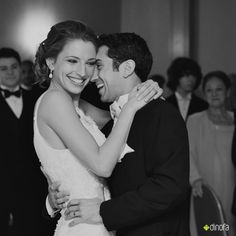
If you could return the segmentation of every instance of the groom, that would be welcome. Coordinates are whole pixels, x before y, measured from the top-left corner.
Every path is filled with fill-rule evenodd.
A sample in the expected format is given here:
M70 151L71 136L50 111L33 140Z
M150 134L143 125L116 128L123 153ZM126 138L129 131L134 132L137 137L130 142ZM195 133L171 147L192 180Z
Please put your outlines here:
M162 99L158 99L151 102L137 113L134 119L127 142L134 152L126 154L122 161L118 162L108 182L113 199L102 202L98 199L74 199L68 205L66 215L68 219L74 218L71 224L84 223L103 223L109 231L116 230L118 236L156 235L161 236L167 235L172 236L189 236L188 208L189 186L189 158L187 133L184 122L176 109ZM136 85L146 80L152 65L152 56L145 41L135 33L118 33L109 35L102 35L99 39L100 43L97 58L98 77L94 81L97 86L102 101L111 102L116 101L116 107L121 108L125 102L125 95ZM107 128L113 125L108 123ZM60 195L61 199L66 196Z

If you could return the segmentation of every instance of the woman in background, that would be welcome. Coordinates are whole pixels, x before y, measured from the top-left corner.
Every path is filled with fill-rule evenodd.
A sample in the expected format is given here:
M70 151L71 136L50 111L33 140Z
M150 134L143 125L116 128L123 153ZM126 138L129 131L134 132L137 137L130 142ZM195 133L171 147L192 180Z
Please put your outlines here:
M231 208L235 175L231 159L231 148L234 129L234 117L232 112L226 110L226 100L230 86L230 80L224 72L220 71L214 71L206 75L203 80L203 91L209 106L207 110L191 115L187 122L187 126L189 135L190 151L190 182L192 186L192 190L193 196L202 196L202 184L204 183L212 187L222 204L226 217L226 222L230 227L230 235L235 236L234 231L234 220L231 212Z

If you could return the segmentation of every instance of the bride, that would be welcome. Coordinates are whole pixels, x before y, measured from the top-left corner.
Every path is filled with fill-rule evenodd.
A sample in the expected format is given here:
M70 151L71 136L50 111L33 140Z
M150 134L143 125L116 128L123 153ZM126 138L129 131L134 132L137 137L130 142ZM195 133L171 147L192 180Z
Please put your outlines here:
M97 38L93 31L85 25L79 22L73 21L67 21L56 24L52 27L46 38L40 45L36 54L35 69L37 77L41 81L50 78L50 85L48 89L38 100L35 107L34 122L34 143L37 154L42 166L43 171L49 176L52 181L59 181L61 189L70 192L70 199L77 198L92 198L97 197L104 200L109 198L109 193L103 178L109 176L120 157L130 150L126 144L127 138L135 113L149 101L153 99L153 90L157 91L157 85L150 81L135 88L130 92L128 101L122 109L118 120L107 140L95 124L98 118L98 109L86 102L80 99L80 94L88 83L93 75L96 64L96 44ZM74 227L68 227L69 222L64 219L63 209L62 215L57 225L55 233L56 236L70 236L81 235L102 236L111 235L102 224L95 225L81 224ZM152 88L152 92L148 93L144 90L148 89Z

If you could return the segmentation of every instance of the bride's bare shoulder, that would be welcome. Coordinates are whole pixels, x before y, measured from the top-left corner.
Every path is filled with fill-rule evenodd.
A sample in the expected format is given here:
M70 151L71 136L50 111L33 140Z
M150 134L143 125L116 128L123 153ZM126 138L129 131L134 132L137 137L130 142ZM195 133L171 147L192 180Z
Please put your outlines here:
M57 90L48 90L43 96L38 108L40 113L41 114L47 116L51 114L52 113L56 114L58 112L63 112L61 111L67 112L72 106L72 101L70 97L62 92Z
M45 94L42 99L42 104L52 104L50 103L55 104L59 104L69 101L71 101L71 99L69 95L58 90L48 90Z

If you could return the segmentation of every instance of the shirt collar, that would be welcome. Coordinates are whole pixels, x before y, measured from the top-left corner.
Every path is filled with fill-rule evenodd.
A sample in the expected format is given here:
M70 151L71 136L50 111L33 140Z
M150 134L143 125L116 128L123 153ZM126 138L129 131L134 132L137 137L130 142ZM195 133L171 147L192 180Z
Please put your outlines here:
M184 97L179 93L176 91L175 90L175 95L178 101L179 100L191 100L192 96L192 94L190 93L185 97Z
M121 111L121 110L125 104L126 104L128 100L128 95L130 94L125 94L121 96L115 101L110 105L110 113L112 118L114 119L118 117Z
M124 105L128 102L128 98L129 94L125 94L121 96L120 96L117 101L118 106L122 109Z

